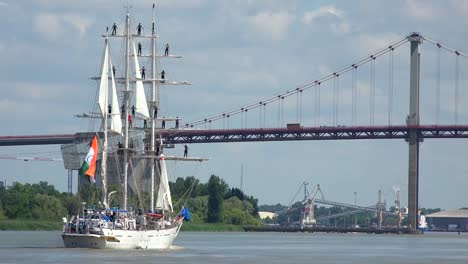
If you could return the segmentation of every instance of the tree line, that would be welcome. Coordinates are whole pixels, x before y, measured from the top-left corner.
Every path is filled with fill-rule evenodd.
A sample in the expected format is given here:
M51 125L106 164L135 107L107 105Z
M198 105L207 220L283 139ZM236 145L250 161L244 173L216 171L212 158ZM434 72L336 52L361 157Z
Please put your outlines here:
M258 213L258 199L247 195L237 188L230 188L226 182L216 175L211 175L207 183L201 183L193 176L177 178L174 182L169 182L174 203L174 211L178 212L182 206L189 208L194 223L220 223L240 225L261 225ZM42 181L36 184L27 184L16 183L8 188L0 187L0 219L22 219L55 220L60 221L61 217L75 215L79 212L82 201L90 205L97 205L102 192L94 185L83 185L79 193L72 195L60 192L46 182ZM134 194L129 196L129 204L136 206L132 208L147 208L149 197L147 192L138 197ZM122 201L120 195L116 195L109 205L118 208ZM120 186L110 186L109 191L115 190L120 191Z

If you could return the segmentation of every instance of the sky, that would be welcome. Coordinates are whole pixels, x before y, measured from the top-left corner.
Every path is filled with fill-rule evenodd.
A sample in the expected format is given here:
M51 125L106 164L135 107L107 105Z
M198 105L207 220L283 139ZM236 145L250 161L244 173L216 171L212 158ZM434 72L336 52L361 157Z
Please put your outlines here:
M178 60L164 60L159 63L169 80L189 80L193 85L163 87L161 91L161 115L181 117L186 122L241 107L327 75L416 31L457 50L468 52L467 41L468 5L467 1L375 1L189 0L157 1L156 19L160 53L165 43L170 43L172 53L185 56ZM66 134L91 130L90 123L72 116L91 110L95 103L96 83L88 78L98 75L103 47L102 33L115 22L123 30L127 1L131 6L132 25L142 22L146 34L150 31L153 1L91 0L72 1L52 0L0 0L0 24L4 27L0 39L0 81L2 89L0 100L0 135ZM401 190L404 206L407 198L408 148L404 140L373 140L369 141L318 141L193 144L189 146L191 155L209 157L211 161L201 164L174 164L171 169L171 177L194 175L204 182L213 174L220 176L232 187L240 187L241 166L243 166L243 188L245 192L259 198L260 204L289 203L304 180L311 185L320 184L327 200L353 203L356 191L358 204L369 205L377 202L377 193L380 188L388 206L393 205L396 190ZM455 139L427 139L421 144L420 163L420 207L460 208L468 205L465 189L468 184L468 141ZM60 162L32 162L1 160L0 180L27 182L48 181L66 192L67 172ZM424 41L421 50L421 123L435 124L436 47ZM404 124L408 110L409 84L409 46L405 45L394 51L394 88L392 124ZM448 52L441 51L441 123L453 124L455 75L455 57ZM376 125L385 125L388 121L389 57L385 55L375 63ZM365 66L357 71L357 124L367 125L369 121L370 67ZM54 157L61 157L60 146L0 147L0 155ZM351 74L339 78L339 124L349 125L351 108ZM458 76L460 93L459 124L468 124L468 104L464 103L468 97L467 59L460 58ZM333 82L322 86L320 125L330 125L332 118ZM314 93L310 91L303 96L301 124L308 127L314 124ZM285 102L284 123L297 123L295 96ZM267 126L277 127L277 105L267 106ZM248 115L248 127L259 127L258 111ZM122 44L111 42L113 52L122 51ZM240 119L231 118L231 127L239 127ZM182 154L183 148L179 146L169 154ZM124 68L118 66L123 60L115 59L118 74ZM148 67L150 62L140 62Z

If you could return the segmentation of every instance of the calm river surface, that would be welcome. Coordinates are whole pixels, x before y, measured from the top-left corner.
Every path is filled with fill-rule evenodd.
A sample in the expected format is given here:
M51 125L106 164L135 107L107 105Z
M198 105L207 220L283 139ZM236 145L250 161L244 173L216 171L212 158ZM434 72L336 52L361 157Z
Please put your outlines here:
M78 249L64 249L59 232L19 231L0 231L0 263L104 263L181 263L185 264L200 263L220 263L224 264L235 263L374 263L382 264L387 263L468 263L468 234L463 234L459 236L455 233L428 233L416 236L402 235L333 234L271 233L234 233L186 232L180 233L172 249L163 251L143 250L125 251Z

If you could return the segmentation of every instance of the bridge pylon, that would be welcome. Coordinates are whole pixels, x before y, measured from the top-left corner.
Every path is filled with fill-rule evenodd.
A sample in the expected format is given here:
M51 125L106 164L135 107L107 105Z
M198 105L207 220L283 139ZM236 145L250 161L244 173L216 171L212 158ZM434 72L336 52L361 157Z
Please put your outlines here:
M409 154L408 177L408 227L415 232L417 231L418 203L419 181L419 149L420 137L418 128L420 124L419 111L419 98L420 70L420 55L419 46L422 42L422 36L418 33L413 33L408 37L411 44L410 53L410 97L409 114L407 118L408 134Z

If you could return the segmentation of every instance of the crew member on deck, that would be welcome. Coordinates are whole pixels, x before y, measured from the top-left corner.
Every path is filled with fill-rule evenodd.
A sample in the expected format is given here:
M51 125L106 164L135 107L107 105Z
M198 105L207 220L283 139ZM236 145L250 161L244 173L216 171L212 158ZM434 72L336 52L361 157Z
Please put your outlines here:
M177 115L175 123L175 128L178 129L179 127L179 119Z
M161 73L161 79L164 80L165 78L165 73L164 69Z
M113 77L114 76L115 78L116 70L115 66L112 66Z
M143 28L140 22L137 27L137 31L138 35L141 35L141 32Z
M131 108L133 118L134 116L135 118L135 110L136 108L134 104Z
M108 115L111 115L112 111L112 107L110 103L108 106Z
M164 116L162 122L161 128L162 126L162 129L165 129L165 123Z

